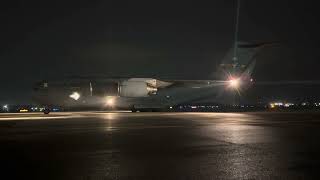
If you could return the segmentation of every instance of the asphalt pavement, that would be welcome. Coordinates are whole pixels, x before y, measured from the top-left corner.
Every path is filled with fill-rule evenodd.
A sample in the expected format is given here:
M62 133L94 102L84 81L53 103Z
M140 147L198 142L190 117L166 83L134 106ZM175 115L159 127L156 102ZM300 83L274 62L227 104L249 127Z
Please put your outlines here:
M168 179L176 180L215 179L316 179L320 177L320 113L274 113L270 112L258 113L140 113L118 112L65 112L46 115L39 113L15 114L0 114L0 152L1 168L0 179L66 179L70 180L121 179L135 180Z

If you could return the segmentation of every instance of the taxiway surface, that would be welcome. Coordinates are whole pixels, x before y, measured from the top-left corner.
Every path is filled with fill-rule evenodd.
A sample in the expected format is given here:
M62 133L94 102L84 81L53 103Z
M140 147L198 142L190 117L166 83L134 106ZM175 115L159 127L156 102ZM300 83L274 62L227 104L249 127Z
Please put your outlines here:
M11 176L11 179L17 178L50 179L139 179L233 179L304 179L319 177L320 163L320 113L177 113L159 113L95 112L67 112L44 115L39 113L19 114L0 114L0 152L2 176Z

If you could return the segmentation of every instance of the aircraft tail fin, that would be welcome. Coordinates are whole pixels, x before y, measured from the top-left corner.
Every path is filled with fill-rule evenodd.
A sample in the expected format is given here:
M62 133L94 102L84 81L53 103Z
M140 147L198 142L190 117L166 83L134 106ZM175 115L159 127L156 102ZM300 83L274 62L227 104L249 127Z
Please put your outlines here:
M275 42L253 43L248 43L238 42L237 44L237 48L235 51L235 47L231 48L227 54L226 54L221 63L220 66L225 75L230 76L230 75L239 77L240 76L246 76L250 77L254 69L256 62L256 56L260 50L267 46L271 46L276 44Z

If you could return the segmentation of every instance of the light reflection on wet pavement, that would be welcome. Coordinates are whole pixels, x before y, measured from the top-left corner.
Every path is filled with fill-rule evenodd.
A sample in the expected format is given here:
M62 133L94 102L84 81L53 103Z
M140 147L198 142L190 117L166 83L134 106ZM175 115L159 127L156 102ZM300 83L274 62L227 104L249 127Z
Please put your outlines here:
M1 158L4 172L15 178L54 179L293 179L316 178L320 165L320 141L320 113L138 113L116 112L107 113L95 112L76 112L72 113L53 113L48 116L40 114L0 114L0 128Z

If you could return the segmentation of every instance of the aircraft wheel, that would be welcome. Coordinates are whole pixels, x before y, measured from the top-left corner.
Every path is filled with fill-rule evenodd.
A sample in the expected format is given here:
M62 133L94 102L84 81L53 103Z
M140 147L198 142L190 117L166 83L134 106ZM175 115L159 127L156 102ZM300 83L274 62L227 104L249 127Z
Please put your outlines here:
M137 109L133 106L132 105L131 111L135 113L136 111L137 113Z
M44 109L43 113L45 114L49 114L50 113L50 109L49 108L45 108L47 109Z

